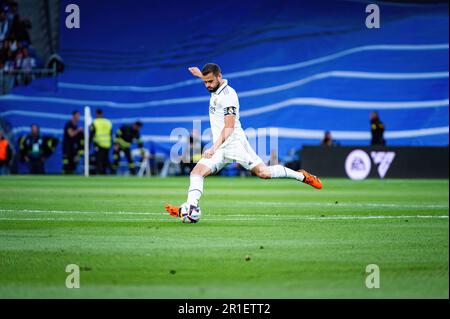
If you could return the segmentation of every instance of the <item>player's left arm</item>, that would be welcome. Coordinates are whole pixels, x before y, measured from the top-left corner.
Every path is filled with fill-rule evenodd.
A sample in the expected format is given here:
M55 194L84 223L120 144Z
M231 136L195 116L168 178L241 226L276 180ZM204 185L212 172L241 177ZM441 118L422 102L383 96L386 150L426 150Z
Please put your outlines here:
M232 113L230 114L225 115L224 120L225 125L219 137L216 141L213 147L215 152L227 139L233 133L235 125L235 114Z

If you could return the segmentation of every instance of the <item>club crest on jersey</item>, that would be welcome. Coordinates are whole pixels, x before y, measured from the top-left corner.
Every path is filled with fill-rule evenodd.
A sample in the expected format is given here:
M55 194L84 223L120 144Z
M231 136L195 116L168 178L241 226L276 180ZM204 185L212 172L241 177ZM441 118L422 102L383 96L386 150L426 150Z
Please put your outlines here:
M209 111L209 112L213 114L214 112L215 114L216 107L215 107L211 105L210 104Z

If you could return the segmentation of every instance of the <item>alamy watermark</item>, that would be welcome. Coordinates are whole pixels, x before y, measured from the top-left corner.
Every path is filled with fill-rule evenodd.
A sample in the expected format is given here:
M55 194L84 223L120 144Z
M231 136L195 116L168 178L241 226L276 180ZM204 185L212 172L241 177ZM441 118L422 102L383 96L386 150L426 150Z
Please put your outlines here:
M370 14L366 17L365 24L368 29L372 29L374 28L379 29L381 26L380 7L376 4L370 4L365 7L365 12ZM65 11L68 14L65 21L65 26L69 29L80 29L80 7L76 4L70 4L66 6Z
M68 266L67 264L65 271L70 274L66 277L65 286L70 289L76 288L80 288L80 268L78 265L74 264L69 264Z
M380 269L378 265L374 264L371 264L367 265L365 270L369 275L366 277L365 284L368 289L379 288L380 288Z
M192 128L190 131L185 127L177 127L172 130L170 136L170 142L174 143L170 150L170 158L171 162L176 164L183 163L195 163L199 161L205 151L213 147L214 143L211 128L202 129L201 120L194 120L192 124ZM264 162L271 165L278 161L278 128L254 128L248 127L244 132L248 140L251 147ZM230 129L228 138L222 143L228 143L230 139L234 138L232 135L236 129Z
M370 29L374 28L378 29L381 27L380 18L380 7L376 4L368 4L366 8L366 13L370 13L366 18L365 23L367 28Z
M71 29L79 29L80 27L80 9L78 5L74 4L70 4L66 6L65 11L66 13L70 13L67 16L65 20L65 24L66 28Z

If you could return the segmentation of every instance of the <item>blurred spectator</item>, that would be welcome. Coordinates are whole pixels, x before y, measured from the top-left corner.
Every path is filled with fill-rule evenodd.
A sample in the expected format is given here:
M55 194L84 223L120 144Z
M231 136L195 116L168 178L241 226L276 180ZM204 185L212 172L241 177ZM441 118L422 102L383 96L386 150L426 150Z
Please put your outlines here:
M63 174L73 174L79 161L80 156L84 153L84 143L83 128L78 126L78 122L80 118L80 112L76 111L72 111L72 119L66 123L64 128L63 147Z
M28 29L31 28L31 23L29 20L25 19L21 19L19 15L15 15L12 21L11 28L10 37L20 42L26 42L27 44L31 42L29 34Z
M378 112L374 111L370 113L371 134L372 135L371 144L372 145L386 145L386 142L383 136L384 134L385 127L383 123L380 119L379 116Z
M16 16L18 16L18 3L15 1L10 1L9 9L7 14L8 18L8 21L12 24L13 21Z
M323 139L322 139L320 144L324 146L337 146L338 144L332 137L332 135L330 131L326 131L324 135Z
M191 171L199 160L202 158L202 151L205 145L201 140L201 136L198 131L199 130L194 129L190 135L189 140L189 145L185 149L184 153L182 156L182 160L180 163L181 175L189 175Z
M0 68L3 69L4 67L4 63L7 59L9 54L11 53L10 46L10 41L8 40L4 40L6 41L0 41Z
M20 45L17 40L13 39L11 40L9 40L9 42L10 45L9 46L10 50L15 57L16 51L17 53L18 48ZM7 42L8 40L6 40Z
M93 122L91 129L90 139L93 141L95 153L96 174L100 174L105 175L108 169L111 169L109 158L109 153L112 143L112 125L111 121L103 117L103 111L100 109L96 109L96 118Z
M140 138L140 130L143 125L141 121L137 121L132 125L122 125L116 132L114 143L113 158L113 163L112 170L114 175L117 171L118 167L120 158L120 153L123 152L128 162L128 168L130 173L134 175L137 173L134 161L131 154L131 145L135 142L138 146L141 152L142 160L144 159L145 155L145 151L142 142Z
M37 66L37 60L34 51L30 46L31 42L28 30L31 28L31 21L21 18L18 12L18 5L16 1L0 1L0 71L4 72L3 83L0 83L2 90L0 94L7 92L15 85L20 84L29 84L33 77L32 69Z
M4 41L7 37L10 30L10 23L8 20L7 15L4 9L2 8L0 8L0 41Z
M31 82L32 78L32 69L36 67L36 60L32 57L29 56L29 52L27 48L23 48L20 53L16 59L16 68L19 69L23 70L19 79L19 83L23 83L23 84L27 85Z
M11 73L15 68L15 62L14 58L13 53L10 49L6 54L6 57L4 61L3 67L3 71L4 71L7 73Z
M45 160L44 153L44 148L45 146L43 137L40 136L39 128L35 123L31 127L31 134L20 139L20 150L23 158L29 165L29 170L31 174L45 174L44 162Z
M0 175L4 175L8 173L10 164L11 164L12 154L12 150L11 145L10 145L8 140L4 137L4 134L2 130L0 130Z

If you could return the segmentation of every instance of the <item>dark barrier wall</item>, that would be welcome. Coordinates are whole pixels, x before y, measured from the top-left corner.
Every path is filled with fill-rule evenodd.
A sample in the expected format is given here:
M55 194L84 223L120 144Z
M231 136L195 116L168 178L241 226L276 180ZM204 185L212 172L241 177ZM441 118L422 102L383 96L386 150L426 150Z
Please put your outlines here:
M448 163L448 157L449 151L448 147L346 147L304 146L301 152L301 161L302 167L320 176L335 177L347 177L353 179L378 178L449 178Z

